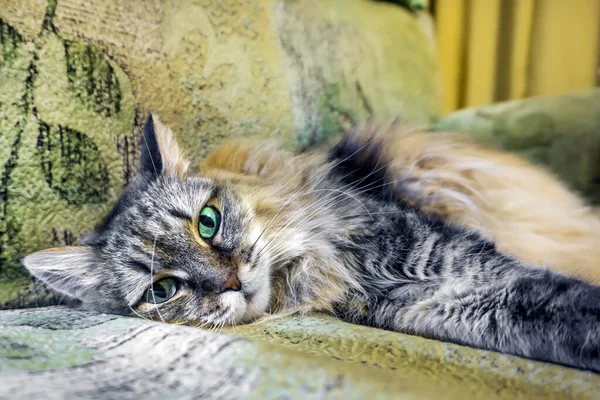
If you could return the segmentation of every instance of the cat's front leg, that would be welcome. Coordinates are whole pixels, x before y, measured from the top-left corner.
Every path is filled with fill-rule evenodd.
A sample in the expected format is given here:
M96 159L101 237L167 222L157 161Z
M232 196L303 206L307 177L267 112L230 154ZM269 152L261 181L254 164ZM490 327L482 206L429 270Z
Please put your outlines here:
M600 288L574 279L549 272L536 276L524 276L502 284L495 284L482 287L461 288L458 282L449 282L434 292L432 296L422 298L411 304L400 298L380 304L373 311L377 313L387 309L391 319L385 325L399 331L494 351L600 372ZM397 308L393 314L388 311L394 304Z

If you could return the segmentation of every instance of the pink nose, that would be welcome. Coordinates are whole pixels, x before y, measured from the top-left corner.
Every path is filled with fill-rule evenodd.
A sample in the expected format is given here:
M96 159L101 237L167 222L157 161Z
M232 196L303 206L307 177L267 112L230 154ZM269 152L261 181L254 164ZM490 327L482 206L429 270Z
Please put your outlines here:
M234 269L232 269L227 279L223 284L220 291L222 293L230 290L233 291L237 291L241 290L241 284L237 277L237 271L234 267Z

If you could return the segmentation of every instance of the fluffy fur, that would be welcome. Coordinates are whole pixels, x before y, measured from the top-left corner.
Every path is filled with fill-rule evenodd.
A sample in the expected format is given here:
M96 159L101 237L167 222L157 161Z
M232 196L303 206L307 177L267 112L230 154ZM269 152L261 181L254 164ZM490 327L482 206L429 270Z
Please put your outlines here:
M378 135L384 143L385 156L391 160L390 172L395 182L396 195L422 211L443 217L446 221L475 229L495 241L500 250L510 253L528 263L548 266L552 269L600 284L600 219L581 198L569 190L550 173L512 154L500 152L471 143L465 138L453 133L435 133L402 131L398 126L392 126L387 130L377 133L369 129L361 131L362 135Z
M498 151L473 143L459 134L403 129L395 123L385 129L377 129L373 126L355 130L349 134L357 140L374 140L380 144L381 153L378 157L387 160L386 168L396 197L429 215L438 216L451 223L473 229L495 242L498 248L530 264L547 266L552 269L600 285L600 215L575 193L569 190L552 174L515 155ZM259 166L268 163L267 171L261 171L271 179L279 179L269 174L268 170L294 172L297 166L291 165L292 155L274 151L277 147L272 143L258 143L247 140L227 144L217 149L204 161L202 170L221 169L237 174L256 174L261 172ZM299 161L305 165L318 165L324 161L320 156L332 146L327 146L319 152L305 156Z
M565 257L552 267L566 269L579 261L577 255L547 247L525 251L515 238L502 239L505 229L535 226L535 221L515 212L507 194L496 194L486 185L503 181L494 166L507 171L521 164L521 171L548 180L547 185L574 203L537 197L537 201L560 205L566 216L575 208L588 212L581 202L544 173L527 164L491 152L467 151L449 139L431 140L422 134L382 135L367 129L352 133L327 150L297 155L266 144L233 143L219 148L192 173L167 128L151 117L145 127L140 169L109 216L76 247L41 251L23 259L31 273L57 290L80 301L85 308L199 325L239 324L265 316L297 312L325 311L347 321L600 371L600 288L523 262L500 251L483 233L495 239L503 248L524 259L564 253ZM222 221L217 235L208 241L198 235L199 212L208 204L220 210ZM144 291L165 277L176 279L178 289L172 298L158 305L144 301ZM529 228L519 237L525 241L532 232L540 237L561 238L537 228ZM237 274L241 290L222 290L223 284ZM527 190L524 179L513 182L516 194ZM523 200L535 206L533 191ZM597 233L588 227L583 236ZM447 223L440 215L459 224ZM574 229L584 229L574 222ZM411 142L412 152L405 148Z

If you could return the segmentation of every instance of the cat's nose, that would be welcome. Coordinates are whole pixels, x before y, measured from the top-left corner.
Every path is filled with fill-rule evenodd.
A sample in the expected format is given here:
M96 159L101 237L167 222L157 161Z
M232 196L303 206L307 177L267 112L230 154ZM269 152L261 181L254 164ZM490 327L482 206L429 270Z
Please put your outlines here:
M225 282L223 284L220 290L220 293L223 293L227 291L237 291L241 290L241 282L238 280L237 275L237 269L233 268Z

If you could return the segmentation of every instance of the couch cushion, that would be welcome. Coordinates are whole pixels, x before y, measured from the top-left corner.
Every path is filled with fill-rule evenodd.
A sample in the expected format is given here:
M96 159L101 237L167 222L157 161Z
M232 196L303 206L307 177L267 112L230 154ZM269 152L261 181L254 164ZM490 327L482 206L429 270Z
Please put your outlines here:
M262 324L227 329L221 333L130 318L82 312L60 308L0 311L0 398L148 398L166 398L345 399L421 399L425 398L468 399L521 398L527 399L592 398L600 388L600 375L417 337L348 324L322 316L286 318Z

